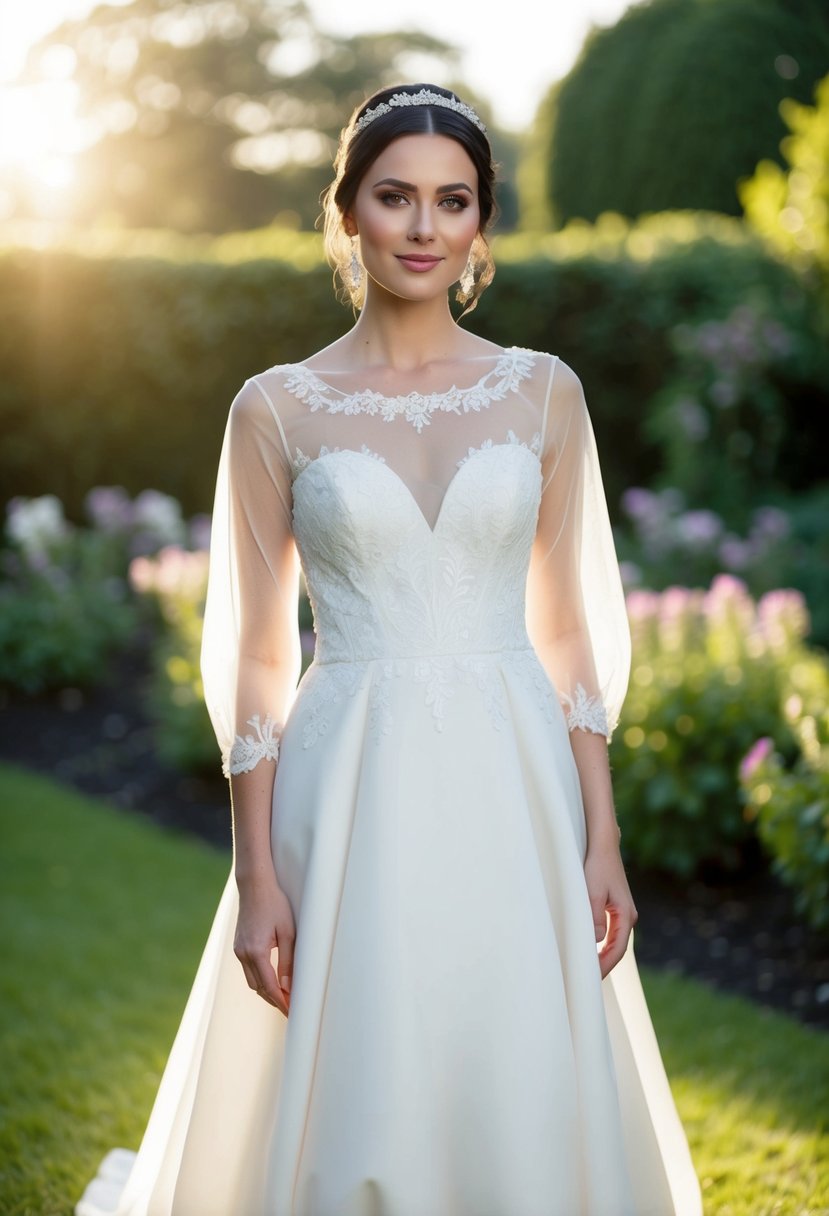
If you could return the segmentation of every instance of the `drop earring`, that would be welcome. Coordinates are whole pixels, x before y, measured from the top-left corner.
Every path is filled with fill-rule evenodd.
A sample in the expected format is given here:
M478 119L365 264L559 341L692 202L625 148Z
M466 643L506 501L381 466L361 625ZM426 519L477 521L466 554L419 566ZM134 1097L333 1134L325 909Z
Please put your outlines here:
M360 286L362 277L362 266L356 251L356 236L352 236L351 241L352 243L350 265L350 275L352 287L354 291L358 290Z
M459 281L459 286L464 297L467 298L472 294L475 286L475 275L473 259L471 253L468 261Z

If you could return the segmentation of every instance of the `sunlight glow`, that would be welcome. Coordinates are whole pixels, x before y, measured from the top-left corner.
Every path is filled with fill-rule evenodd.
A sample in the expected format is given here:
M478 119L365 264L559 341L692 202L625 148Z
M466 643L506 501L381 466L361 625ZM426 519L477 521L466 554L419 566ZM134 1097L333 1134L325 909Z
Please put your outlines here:
M72 180L72 158L86 143L84 129L76 114L78 90L72 80L48 80L33 86L7 87L0 91L0 168L24 172L56 188L61 188Z

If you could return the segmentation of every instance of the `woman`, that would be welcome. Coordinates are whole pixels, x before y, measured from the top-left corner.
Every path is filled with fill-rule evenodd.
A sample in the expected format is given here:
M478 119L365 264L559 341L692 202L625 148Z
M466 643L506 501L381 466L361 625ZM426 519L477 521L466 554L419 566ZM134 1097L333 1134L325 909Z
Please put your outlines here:
M358 108L344 132L326 205L327 251L360 315L352 330L313 357L251 376L232 403L219 471L203 647L205 693L230 779L234 821L234 863L137 1160L115 1153L76 1211L187 1216L689 1216L701 1212L699 1189L656 1045L629 941L636 914L620 856L607 753L628 678L630 636L589 417L578 376L555 356L492 344L454 322L447 295L452 286L469 312L494 271L484 235L493 213L493 167L484 125L474 111L446 89L414 84L380 91ZM316 654L301 680L296 613L301 562L315 619Z

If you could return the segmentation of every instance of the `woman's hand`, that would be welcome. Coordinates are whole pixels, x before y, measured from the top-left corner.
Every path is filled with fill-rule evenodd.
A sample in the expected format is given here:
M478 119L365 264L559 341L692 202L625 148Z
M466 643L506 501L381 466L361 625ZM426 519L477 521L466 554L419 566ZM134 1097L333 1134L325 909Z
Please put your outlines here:
M272 881L259 879L256 883L239 884L239 910L234 945L234 952L242 965L249 987L255 991L267 1002L288 1016L296 930L290 902L274 877ZM271 951L278 948L278 977L271 961Z
M602 980L606 977L626 952L631 931L638 918L618 847L609 843L589 849L583 865L592 912L597 943L605 942L598 954Z

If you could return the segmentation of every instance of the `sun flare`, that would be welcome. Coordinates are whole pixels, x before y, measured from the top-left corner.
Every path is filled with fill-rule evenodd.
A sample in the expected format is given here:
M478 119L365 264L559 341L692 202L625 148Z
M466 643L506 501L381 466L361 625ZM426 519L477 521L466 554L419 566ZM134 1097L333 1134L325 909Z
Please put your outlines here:
M75 53L67 46L53 46L42 55L38 66L40 78L36 83L11 82L0 87L0 218L4 218L14 210L14 195L26 194L34 205L34 210L44 216L54 216L68 209L76 179L75 156L88 142L83 124L77 114L79 90L72 77L75 67Z

